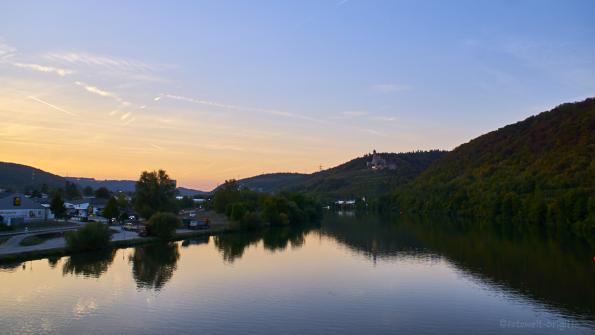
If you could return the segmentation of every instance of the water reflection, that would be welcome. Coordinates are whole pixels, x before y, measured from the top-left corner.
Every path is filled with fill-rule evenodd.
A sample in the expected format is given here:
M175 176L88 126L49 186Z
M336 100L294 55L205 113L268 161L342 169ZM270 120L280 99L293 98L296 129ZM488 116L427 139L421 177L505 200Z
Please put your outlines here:
M240 233L235 233L219 235L214 237L214 244L221 253L225 262L233 263L237 258L241 258L246 248L251 245L258 243L262 239L262 234L255 232L244 232Z
M52 269L56 267L58 264L61 258L61 256L51 256L47 258L48 264Z
M313 230L320 226L316 224L309 224L305 225L283 227L271 228L262 231L256 231L236 233L219 235L214 237L215 245L222 254L224 261L231 263L243 256L244 252L249 246L254 245L262 241L265 249L271 251L280 251L285 250L289 245L293 248L299 248L304 244L306 235Z
M90 253L75 254L67 258L62 268L63 275L69 274L80 275L87 277L99 278L102 274L106 272L113 261L116 253L116 249ZM53 261L48 260L50 267ZM59 260L55 260L56 264Z
M183 240L181 244L183 248L187 248L192 245L195 245L208 244L210 240L210 236L208 235L204 235L206 236L200 236L195 238Z
M136 247L132 256L129 257L129 260L132 264L132 270L133 276L139 289L151 289L160 290L172 277L177 267L177 262L180 256L178 245L177 243L158 243L149 245Z
M10 262L8 263L0 263L0 272L13 272L17 270L22 264L24 267L24 263L20 262Z
M444 257L464 274L484 284L492 285L537 301L544 305L587 320L595 320L595 288L592 284L595 279L595 268L592 263L593 247L585 240L557 231L513 228L509 226L481 224L442 219L418 218L400 218L394 219L369 216L348 217L329 214L322 223L321 233L332 237L352 250L374 260L402 257L420 260L431 260L437 257Z

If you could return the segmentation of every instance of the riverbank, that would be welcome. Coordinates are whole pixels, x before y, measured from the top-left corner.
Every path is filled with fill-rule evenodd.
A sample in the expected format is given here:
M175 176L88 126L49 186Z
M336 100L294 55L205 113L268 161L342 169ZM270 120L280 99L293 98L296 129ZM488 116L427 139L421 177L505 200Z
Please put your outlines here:
M76 253L67 249L64 237L56 238L48 240L40 244L29 246L21 246L20 242L24 239L31 236L35 236L35 233L23 235L13 237L0 246L0 264L13 262L34 260L47 257L56 256L65 256ZM208 212L203 215L209 218L210 222L210 228L200 230L178 229L170 241L176 241L196 237L208 235L216 235L233 231L231 223L225 216L212 212ZM159 242L161 240L156 237L141 237L135 232L126 231L116 225L110 228L119 231L113 235L109 245L110 248L121 248L139 245Z

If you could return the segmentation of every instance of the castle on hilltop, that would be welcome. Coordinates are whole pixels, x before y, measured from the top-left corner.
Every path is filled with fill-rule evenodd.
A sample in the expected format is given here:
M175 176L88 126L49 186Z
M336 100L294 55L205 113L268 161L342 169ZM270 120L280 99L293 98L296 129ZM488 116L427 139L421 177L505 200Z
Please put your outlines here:
M397 165L393 163L391 164L388 163L387 160L380 156L376 151L377 150L373 150L372 157L371 161L367 162L367 167L374 171L387 169L391 170L395 170Z

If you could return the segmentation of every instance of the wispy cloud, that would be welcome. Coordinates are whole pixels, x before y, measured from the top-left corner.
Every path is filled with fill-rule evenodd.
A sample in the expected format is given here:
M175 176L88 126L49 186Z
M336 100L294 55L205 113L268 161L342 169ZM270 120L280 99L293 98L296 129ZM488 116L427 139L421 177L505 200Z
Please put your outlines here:
M71 116L76 116L77 114L66 110L50 103L41 99L37 98L33 96L28 96L28 98L38 102L56 110L64 113Z
M12 65L21 68L28 69L40 72L57 74L58 75L62 77L74 73L74 71L50 66L46 66L38 64L13 62Z
M132 117L134 113L131 111L123 111L123 109L130 108L128 107L143 109L147 106L141 106L139 107L127 101L126 101L117 94L113 92L105 90L89 84L80 81L76 81L75 84L81 87L90 93L103 97L110 98L117 102L118 106L113 110L108 113L111 116L115 116L120 113L124 113L119 117L124 123L125 126L135 121L135 117Z
M369 113L365 111L344 111L340 113L342 114L349 117L358 117L368 115Z
M149 143L150 145L151 146L156 149L162 151L164 150L164 148L153 143Z
M254 112L267 114L290 118L304 120L313 122L318 123L327 123L322 120L302 115L278 110L253 107L241 106L206 100L187 97L169 94L162 94L152 99L155 101L159 101L165 98L197 104L213 107L236 111Z
M68 52L66 53L50 53L45 55L46 59L74 64L78 64L123 70L132 71L150 71L155 69L155 67L140 61L101 55L96 55L85 53Z
M399 92L406 91L411 89L411 87L406 85L401 85L386 83L388 84L381 84L373 85L371 88L372 91L385 94Z
M5 42L0 41L0 60L5 59L12 57L17 50L17 49L9 45L4 43Z
M395 117L380 116L376 116L372 118L373 120L389 122L397 121L397 118Z
M114 98L119 101L121 100L116 94L111 92L100 89L94 86L89 85L79 81L76 81L75 84L82 87L87 91L94 94L104 97L109 97Z

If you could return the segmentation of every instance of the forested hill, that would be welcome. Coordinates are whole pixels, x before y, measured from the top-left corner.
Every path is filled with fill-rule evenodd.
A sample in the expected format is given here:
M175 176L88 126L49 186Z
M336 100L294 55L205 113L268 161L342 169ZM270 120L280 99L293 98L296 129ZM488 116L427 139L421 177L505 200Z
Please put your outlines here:
M65 183L65 179L63 177L46 172L45 171L28 166L20 164L4 162L0 162L0 188L8 189L21 192L33 189L40 189L45 184L49 188L63 187Z
M272 173L268 174L264 174L239 180L238 183L243 187L250 189L254 191L271 193L276 192L285 187L303 181L309 176L308 174L294 173Z
M311 174L281 173L263 175L239 180L240 185L256 190L268 192L277 192L283 190L302 192L313 195L323 200L330 200L367 197L374 198L391 193L396 188L412 180L437 159L445 155L446 151L423 151L404 153L381 153L377 154L388 164L384 169L372 170L367 164L373 159L370 154L359 157L335 167Z
M430 167L409 186L396 191L396 203L400 210L413 210L447 212L519 222L572 224L584 228L589 225L593 228L595 220L595 98L580 102L563 104L554 109L486 134L458 147Z

